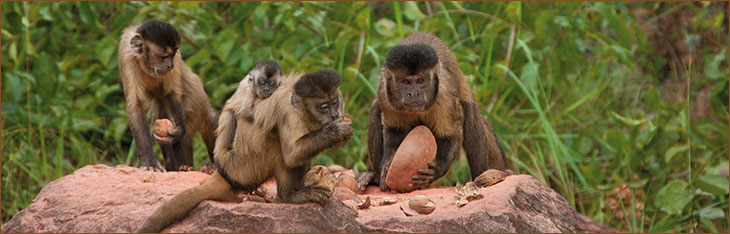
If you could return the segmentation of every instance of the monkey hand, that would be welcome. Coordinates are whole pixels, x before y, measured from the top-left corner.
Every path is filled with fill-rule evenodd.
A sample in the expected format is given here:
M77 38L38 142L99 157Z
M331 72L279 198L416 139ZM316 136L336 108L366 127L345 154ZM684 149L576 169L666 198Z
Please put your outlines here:
M324 131L330 133L335 145L345 144L352 136L353 134L352 122L344 122L336 121L329 124L325 127Z
M387 186L386 179L388 171L388 168L386 167L381 169L381 173L378 179L379 183L378 181L379 189L383 192L390 192L390 188Z
M413 176L412 179L412 184L418 189L424 189L428 187L435 179L434 174L435 176L435 167L436 163L433 161L431 161L427 163L428 167L425 169L420 169L417 171L417 175Z
M156 133L152 134L156 142L161 145L168 145L176 143L184 134L185 130L182 126L177 125L172 129L167 128L167 136L160 136Z
M361 193L362 193L366 190L368 185L376 179L376 173L371 171L366 171L362 172L358 173L357 181L360 194Z
M155 159L142 159L139 163L139 168L146 171L162 172L166 172L165 168L161 165L159 161Z

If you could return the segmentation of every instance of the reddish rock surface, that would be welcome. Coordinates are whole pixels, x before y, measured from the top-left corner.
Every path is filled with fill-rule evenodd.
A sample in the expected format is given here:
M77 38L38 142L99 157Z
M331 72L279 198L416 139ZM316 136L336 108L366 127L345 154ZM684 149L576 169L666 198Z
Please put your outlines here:
M394 154L392 163L390 165L386 179L386 183L391 190L402 192L409 192L415 190L415 187L411 184L413 176L417 175L417 170L429 168L427 162L435 160L437 148L436 140L429 128L423 125L419 125L412 129L406 136Z
M615 230L579 214L561 196L528 175L508 176L503 182L481 190L484 198L473 201L461 208L455 205L457 198L453 187L440 187L400 194L382 193L374 186L369 187L364 194L357 195L364 200L369 195L373 201L373 205L357 212L333 197L325 207L314 204L282 204L248 201L232 202L204 201L184 219L164 230L164 232L615 232ZM178 172L154 173L127 166L90 165L45 186L32 203L2 226L2 232L132 232L162 203L184 189L198 185L210 176L200 172ZM400 210L400 206L407 206L408 198L418 194L426 196L437 204L435 211L428 215L408 217ZM275 183L269 182L262 186L267 198L275 197ZM398 199L395 204L382 206L377 204L384 196ZM242 201L245 195L239 194Z

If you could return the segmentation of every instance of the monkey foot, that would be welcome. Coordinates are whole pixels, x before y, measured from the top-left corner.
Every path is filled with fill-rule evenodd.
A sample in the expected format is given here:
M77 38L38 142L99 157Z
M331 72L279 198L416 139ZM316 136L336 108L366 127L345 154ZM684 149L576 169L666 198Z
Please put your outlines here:
M178 169L180 171L192 171L193 169L193 167L189 165L182 164Z
M200 167L200 171L204 173L211 174L213 174L217 169L216 165L212 163L207 163Z

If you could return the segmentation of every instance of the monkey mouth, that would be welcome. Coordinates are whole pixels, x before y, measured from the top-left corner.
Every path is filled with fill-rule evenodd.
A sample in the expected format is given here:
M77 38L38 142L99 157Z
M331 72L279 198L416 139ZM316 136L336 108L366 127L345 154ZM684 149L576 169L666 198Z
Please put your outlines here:
M264 99L269 97L274 93L271 91L263 91L259 93L260 98Z
M159 69L155 68L154 70L156 75L159 76L165 75L171 71L171 69Z

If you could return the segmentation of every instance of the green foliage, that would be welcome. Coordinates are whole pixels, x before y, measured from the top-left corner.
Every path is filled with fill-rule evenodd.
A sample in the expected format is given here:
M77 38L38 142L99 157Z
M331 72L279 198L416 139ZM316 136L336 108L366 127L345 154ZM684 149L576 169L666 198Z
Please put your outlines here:
M315 164L339 164L360 171L365 169L367 114L375 93L385 53L405 36L417 30L437 34L455 53L484 115L490 119L514 171L529 174L561 193L579 212L617 228L631 232L728 232L728 118L728 56L727 3L639 2L161 2L4 2L0 3L2 90L2 221L6 221L29 204L44 185L87 164L136 165L133 143L128 127L116 58L118 43L123 27L153 18L172 23L183 36L181 52L187 64L201 76L212 105L219 109L257 60L277 59L285 71L308 72L331 67L343 75L341 87L346 103L346 111L353 119L355 135L347 146L329 150L315 160ZM437 185L451 185L469 180L468 164L462 155ZM209 161L202 141L195 140L195 165Z

